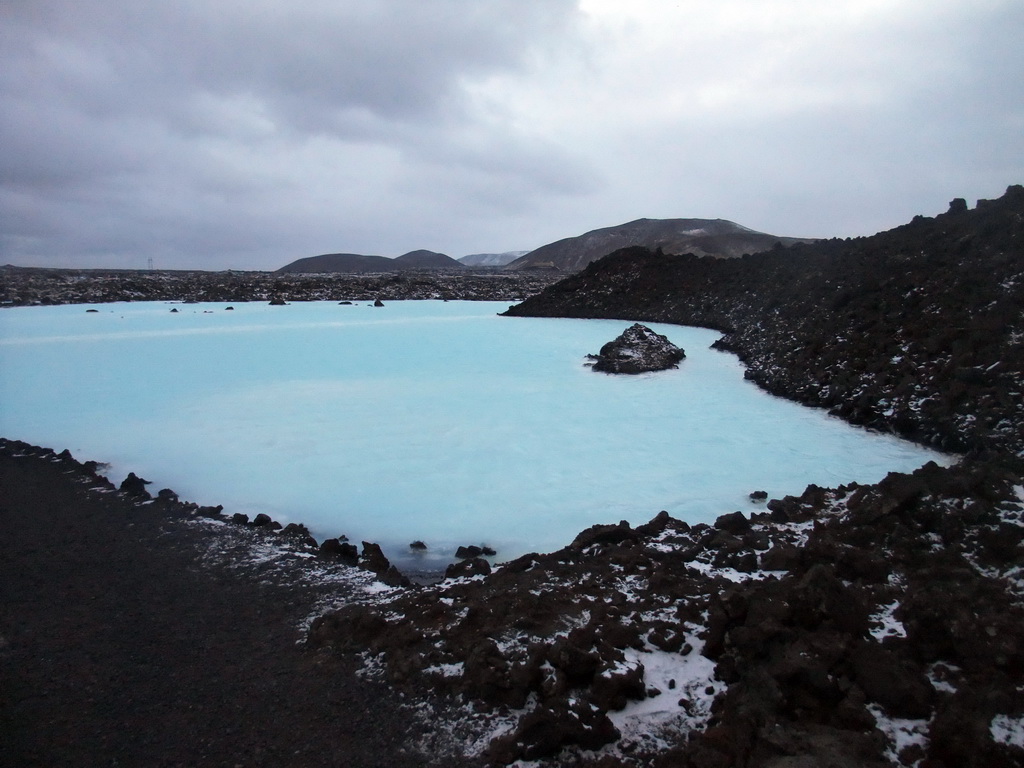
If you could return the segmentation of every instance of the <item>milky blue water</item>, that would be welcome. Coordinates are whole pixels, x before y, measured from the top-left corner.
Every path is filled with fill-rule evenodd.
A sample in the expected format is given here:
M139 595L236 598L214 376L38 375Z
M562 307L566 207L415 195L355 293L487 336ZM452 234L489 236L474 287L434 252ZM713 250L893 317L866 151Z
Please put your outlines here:
M708 348L719 334L705 329L651 325L687 351L680 369L641 376L609 376L584 367L584 357L630 325L622 321L503 318L503 302L389 302L384 308L319 302L285 306L141 303L97 305L94 314L81 305L0 310L0 434L112 464L108 474L118 483L130 470L199 504L224 504L226 512L267 513L281 522L305 522L318 539L345 534L354 540L380 541L390 556L407 555L410 541L424 540L432 558L445 558L459 544L487 543L503 558L559 548L589 525L627 520L638 525L663 510L695 524L735 510L754 511L748 493L799 494L805 486L877 481L890 471L909 471L930 460L949 460L907 442L852 427L821 412L769 396L745 380L737 358Z

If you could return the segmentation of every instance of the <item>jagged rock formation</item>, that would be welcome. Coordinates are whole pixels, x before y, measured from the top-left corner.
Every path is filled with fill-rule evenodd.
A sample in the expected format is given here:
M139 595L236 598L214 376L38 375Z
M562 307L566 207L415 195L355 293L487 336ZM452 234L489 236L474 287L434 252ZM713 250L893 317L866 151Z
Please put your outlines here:
M664 370L678 367L678 363L685 358L685 352L670 342L666 336L657 333L642 324L636 323L628 328L617 338L605 344L597 355L587 355L592 361L593 371L621 374L636 374Z
M692 253L696 255L728 258L767 250L777 246L812 241L798 238L776 236L755 231L729 221L718 219L640 219L625 224L594 230L579 236L562 239L534 250L510 263L508 269L557 269L564 272L576 272L590 263L624 247L637 246L663 250L670 253Z

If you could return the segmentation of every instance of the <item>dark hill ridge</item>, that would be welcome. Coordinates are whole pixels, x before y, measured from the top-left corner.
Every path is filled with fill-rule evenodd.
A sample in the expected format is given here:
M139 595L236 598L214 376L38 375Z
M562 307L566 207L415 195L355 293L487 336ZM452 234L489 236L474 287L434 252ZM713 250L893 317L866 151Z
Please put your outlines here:
M616 226L597 229L576 237L566 238L541 247L508 264L508 269L553 268L568 272L577 272L591 262L624 247L637 246L663 250L670 253L692 253L696 255L729 258L771 249L778 244L787 245L810 241L761 233L722 219L648 219L644 218Z
M277 274L298 273L310 274L327 273L349 273L386 272L404 270L414 270L465 269L464 265L447 255L426 250L415 250L393 259L381 256L346 253L326 254L298 259L277 270Z
M298 273L311 274L337 272L351 273L392 271L397 268L393 260L382 256L347 253L334 253L302 258L294 261L276 270L277 274Z
M409 252L396 258L395 261L401 264L401 268L418 269L463 269L466 265L444 254L422 249Z
M746 375L771 392L828 409L851 422L895 432L928 445L959 451L977 449L1024 453L1024 187L1013 186L999 200L983 201L972 211L959 199L936 218L917 217L904 226L863 239L821 241L732 260L662 255L640 247L619 251L508 311L508 315L616 318L706 326L727 332L717 346L737 353L748 367Z

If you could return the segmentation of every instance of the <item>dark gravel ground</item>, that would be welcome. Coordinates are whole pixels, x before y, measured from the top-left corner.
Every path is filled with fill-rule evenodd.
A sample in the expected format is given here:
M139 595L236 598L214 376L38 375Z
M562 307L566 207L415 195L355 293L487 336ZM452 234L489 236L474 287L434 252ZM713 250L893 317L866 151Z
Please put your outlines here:
M174 517L161 502L141 506L119 493L89 491L79 463L20 453L6 444L0 455L0 766L385 766L426 764L427 759L408 746L425 726L405 709L395 692L355 676L355 660L315 654L299 643L304 634L300 626L326 589L303 579L296 562L294 578L277 566L274 578L201 556L215 532Z

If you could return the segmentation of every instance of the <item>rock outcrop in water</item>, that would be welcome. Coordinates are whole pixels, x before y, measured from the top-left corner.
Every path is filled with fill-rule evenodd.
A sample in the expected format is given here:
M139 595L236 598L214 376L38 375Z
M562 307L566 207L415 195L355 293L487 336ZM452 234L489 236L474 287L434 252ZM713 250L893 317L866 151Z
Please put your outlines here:
M593 371L620 374L635 374L665 370L678 367L678 363L686 357L684 351L670 342L666 336L657 333L642 324L636 323L628 328L617 338L605 344L597 355L587 355L593 362Z

